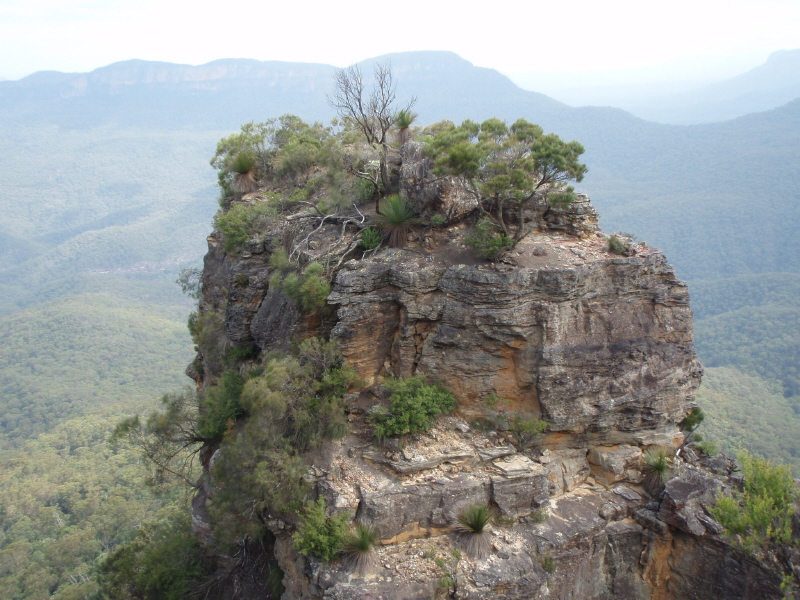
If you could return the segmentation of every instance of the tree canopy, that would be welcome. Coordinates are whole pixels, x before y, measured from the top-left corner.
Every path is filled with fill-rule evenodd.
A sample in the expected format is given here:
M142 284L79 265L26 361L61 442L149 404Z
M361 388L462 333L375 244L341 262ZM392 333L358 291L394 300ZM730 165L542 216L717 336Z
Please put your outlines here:
M573 200L573 188L566 184L570 181L581 181L588 169L578 160L585 148L578 142L565 142L556 134L544 134L542 128L521 118L510 125L496 117L479 124L468 120L457 126L448 121L429 128L430 134L427 140L427 151L434 161L434 173L454 176L462 187L476 198L482 212L493 220L505 236L511 236L515 244L527 234L526 213L530 208L545 210L551 205L567 205Z

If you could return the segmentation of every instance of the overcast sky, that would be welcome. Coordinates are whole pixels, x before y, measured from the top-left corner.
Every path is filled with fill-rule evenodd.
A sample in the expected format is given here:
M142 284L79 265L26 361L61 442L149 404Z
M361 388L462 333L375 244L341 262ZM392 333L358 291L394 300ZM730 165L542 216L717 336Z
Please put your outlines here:
M676 0L660 3L632 0L491 1L472 4L418 0L400 2L239 0L228 3L216 0L0 0L0 78L17 79L38 70L87 71L113 62L134 58L196 64L226 57L327 63L340 66L385 53L414 50L451 50L479 66L491 67L506 73L583 73L602 72L667 74L678 71L724 71L726 76L759 64L774 50L800 48L800 0Z

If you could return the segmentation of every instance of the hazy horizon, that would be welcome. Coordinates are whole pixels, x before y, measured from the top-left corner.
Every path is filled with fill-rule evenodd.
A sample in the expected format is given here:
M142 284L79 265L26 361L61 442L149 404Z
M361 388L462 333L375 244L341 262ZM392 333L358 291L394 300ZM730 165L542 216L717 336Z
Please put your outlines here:
M222 10L216 3L179 0L119 0L112 3L95 0L0 0L0 80L15 80L39 71L87 72L109 64L133 58L196 65L227 57L249 57L261 60L322 63L340 67L388 53L421 50L451 50L477 66L496 69L526 89L533 89L562 100L575 97L575 91L606 88L675 89L697 86L740 74L764 62L773 51L800 48L800 3L783 0L680 0L665 7L626 0L615 0L599 5L588 0L572 0L563 4L522 6L506 1L494 4L491 14L478 14L418 0L406 2L400 15L390 6L372 6L368 15L326 3L276 6L244 0L232 11Z

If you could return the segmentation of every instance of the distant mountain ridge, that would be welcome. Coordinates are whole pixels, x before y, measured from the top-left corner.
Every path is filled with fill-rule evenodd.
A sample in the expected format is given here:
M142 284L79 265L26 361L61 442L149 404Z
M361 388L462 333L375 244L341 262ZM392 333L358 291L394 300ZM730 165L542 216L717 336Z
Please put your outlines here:
M766 111L780 107L800 97L800 49L775 51L764 64L735 77L709 85L697 90L669 96L637 106L631 105L630 110L640 117L665 123L694 124L730 120L750 113Z
M80 244L68 245L41 265L89 265L98 270L102 255L93 261L69 259L75 249L102 243L114 269L124 268L126 257L141 256L112 242L130 230L126 222L142 230L128 239L142 239L149 218L184 198L183 222L208 227L210 203L191 199L212 194L213 172L206 166L217 139L251 120L262 121L291 111L307 120L326 121L335 114L326 101L335 67L328 65L231 59L195 66L133 60L109 65L87 74L38 73L17 81L0 82L0 161L5 193L0 205L6 208L7 224L0 227L0 256L14 251L15 277L40 271L29 263L55 241L69 244L68 232L86 231ZM794 159L800 147L800 103L718 124L682 127L646 122L619 109L595 107L572 108L539 93L523 90L495 70L476 67L452 52L423 51L387 55L360 62L366 77L375 61L391 61L400 100L416 95L421 124L447 119L525 118L568 139L577 139L585 145L589 175L579 187L595 200L606 230L631 230L664 250L687 279L800 269L800 244L793 233L800 216L797 192L798 165ZM25 254L15 250L32 236L23 233L39 211L33 230L35 243L46 245ZM159 234L149 240L145 254L151 263L154 246L175 247L174 235L160 241ZM40 175L24 172L40 162L57 175L32 184ZM31 202L31 194L63 199L40 212L41 202ZM177 170L207 175L169 181L169 172ZM177 188L166 205L156 183ZM136 193L108 194L109 182ZM158 216L159 231L168 231L171 216ZM102 172L105 178L85 190L85 181ZM139 161L120 170L113 161ZM10 276L8 263L0 272L0 283ZM181 165L169 164L179 147Z

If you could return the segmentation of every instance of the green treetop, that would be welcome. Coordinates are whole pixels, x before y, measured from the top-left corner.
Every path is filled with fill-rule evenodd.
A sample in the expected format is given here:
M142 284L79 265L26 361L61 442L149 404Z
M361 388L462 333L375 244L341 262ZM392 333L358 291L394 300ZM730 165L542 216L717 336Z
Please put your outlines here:
M533 208L545 208L551 205L568 205L573 199L573 188L566 184L570 181L581 181L587 170L586 166L578 161L585 148L578 142L565 142L555 134L543 134L542 128L521 118L510 126L500 119L492 118L480 124L467 120L459 126L446 122L432 127L427 142L427 151L434 161L434 173L455 176L459 184L477 199L482 212L496 223L504 235L512 237L515 245L529 232L524 221L526 210Z

